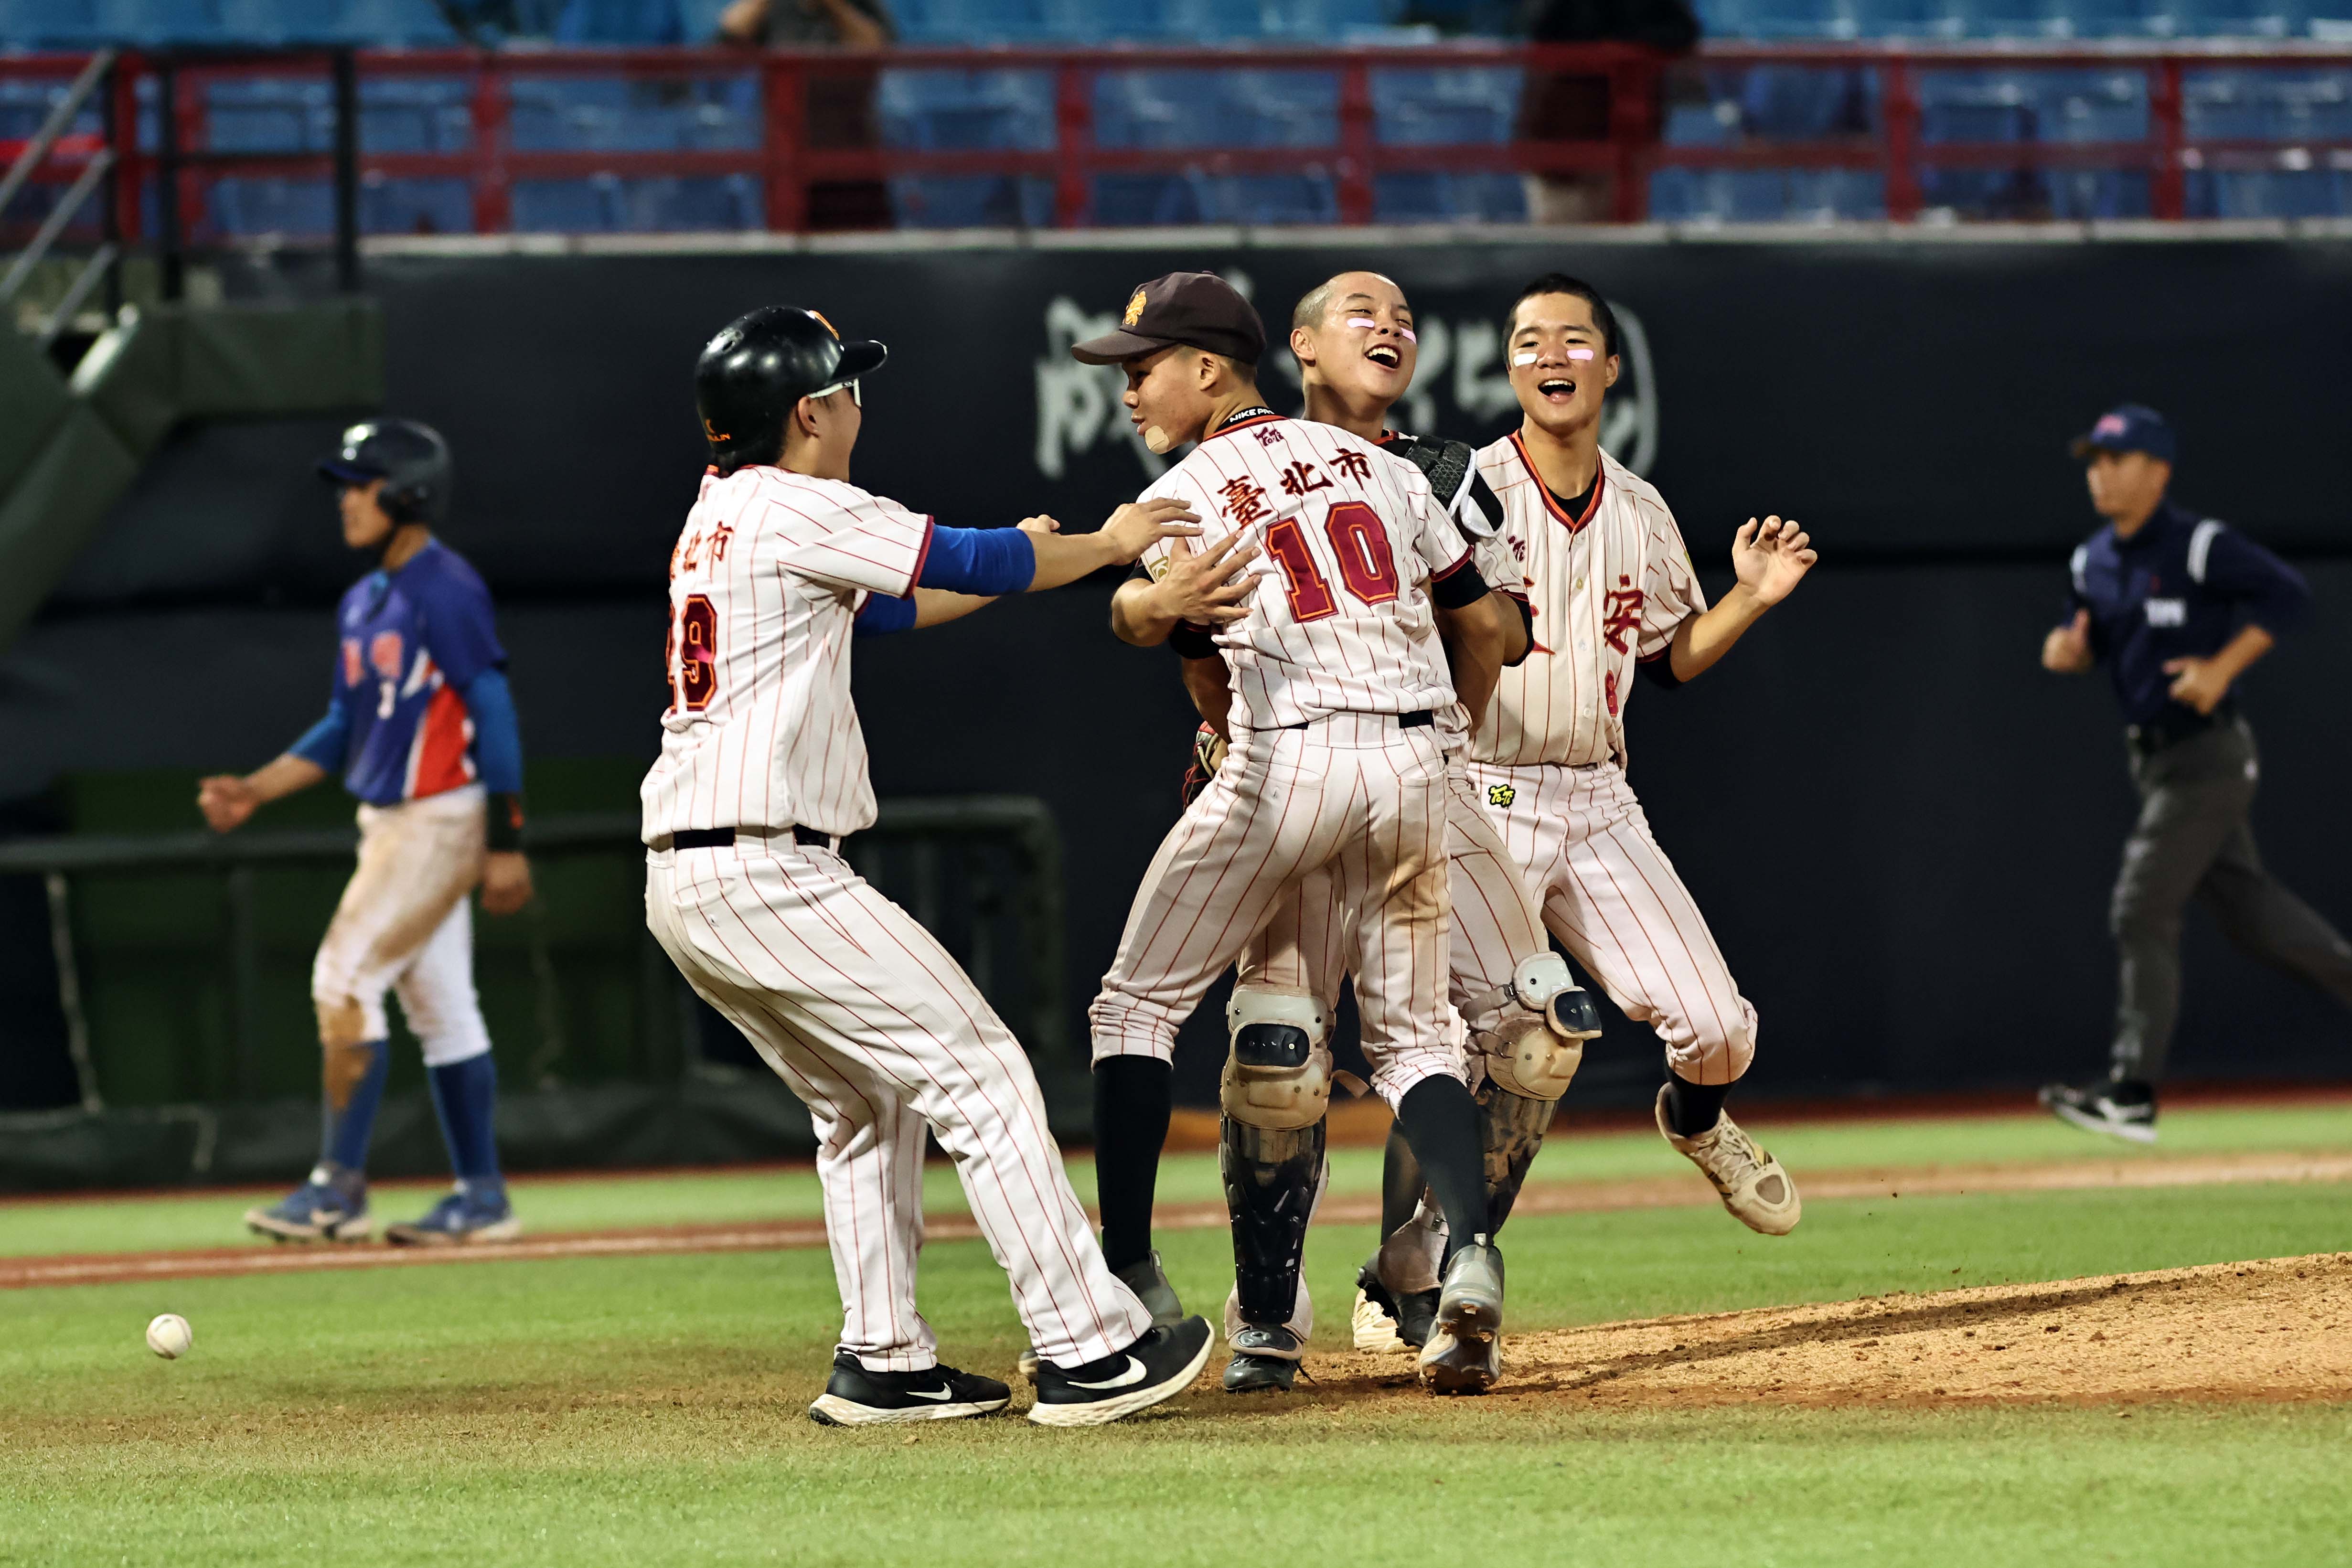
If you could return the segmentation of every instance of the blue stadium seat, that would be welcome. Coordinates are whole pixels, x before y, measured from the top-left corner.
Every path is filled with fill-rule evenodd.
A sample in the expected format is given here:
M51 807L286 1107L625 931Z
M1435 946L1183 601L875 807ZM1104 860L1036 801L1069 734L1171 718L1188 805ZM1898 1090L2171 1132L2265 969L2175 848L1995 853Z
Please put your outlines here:
M1103 71L1095 78L1095 140L1102 146L1172 148L1194 146L1315 147L1334 145L1338 136L1338 80L1335 73L1307 70L1182 70Z
M757 78L749 76L686 79L634 80L623 78L515 77L510 88L509 134L512 146L526 151L595 151L740 150L759 147L763 132Z
M1213 176L1192 171L1181 175L1101 175L1095 180L1094 219L1098 225L1113 227L1195 224L1320 225L1337 221L1337 199L1330 180L1312 175Z
M1378 140L1390 145L1449 145L1508 142L1513 134L1525 73L1517 68L1375 69L1370 75Z
M885 145L915 150L1048 150L1055 144L1055 82L1048 71L888 70L882 73L877 99Z
M0 0L0 47L28 49L92 47L108 41L110 31L99 0Z
M604 173L582 179L516 181L510 190L510 220L516 232L673 232L735 230L762 227L763 203L758 183L749 176L630 177Z
M2177 0L2173 7L2179 31L2184 35L2280 38L2300 35L2306 29L2307 13L2298 0Z
M2145 74L2135 70L2049 70L1923 71L1916 78L1923 141L2005 141L2084 142L2140 140L2149 132Z
M2145 171L1929 169L1922 176L1923 207L1936 218L1971 220L2085 221L2147 217L2150 213L2151 183Z
M2352 70L2259 69L2239 68L2192 70L2183 75L2184 126L2190 138L2297 140L2352 138Z
M1035 177L947 177L908 176L890 181L892 204L899 226L909 228L1011 227L1034 228L1051 226L1054 214L1054 185L1050 180Z
M1375 221L1391 224L1466 223L1523 223L1527 215L1525 183L1514 174L1414 172L1381 174L1374 179Z
M1780 169L1707 171L1664 168L1652 174L1650 194L1651 217L1656 221L1719 224L1753 223L1827 223L1837 220L1884 218L1884 180L1877 172L1862 171Z
M687 41L683 20L676 0L565 0L552 29L555 42L568 45L661 46Z
M2189 217L2231 219L2292 219L2352 216L2352 172L2315 168L2304 170L2228 172L2203 170L2188 172L2186 210Z
M323 176L290 179L229 175L212 183L201 230L215 237L254 237L277 235L314 238L332 233L334 209L331 183ZM363 181L359 194L359 218L363 234L469 233L473 226L470 186L462 178L394 180L378 177Z

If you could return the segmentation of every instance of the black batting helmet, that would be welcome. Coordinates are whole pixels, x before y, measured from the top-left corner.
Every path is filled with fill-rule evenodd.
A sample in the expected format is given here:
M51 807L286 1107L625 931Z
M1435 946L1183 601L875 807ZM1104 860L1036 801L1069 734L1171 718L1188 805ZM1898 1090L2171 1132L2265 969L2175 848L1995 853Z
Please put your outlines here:
M769 305L737 318L707 343L696 365L696 401L713 464L725 474L749 465L775 463L781 457L785 423L797 402L878 370L887 358L887 346L872 340L844 340L825 318L813 309Z
M454 471L448 444L437 432L421 423L401 419L381 419L356 423L343 432L340 451L317 464L320 476L338 485L364 484L379 477L386 481L377 501L394 521L440 524L447 514Z

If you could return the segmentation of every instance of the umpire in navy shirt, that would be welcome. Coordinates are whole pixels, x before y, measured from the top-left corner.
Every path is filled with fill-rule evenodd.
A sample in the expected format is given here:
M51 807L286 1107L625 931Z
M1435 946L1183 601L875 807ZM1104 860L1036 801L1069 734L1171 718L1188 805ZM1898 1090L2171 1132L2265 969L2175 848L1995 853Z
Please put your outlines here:
M2176 439L2161 414L2128 404L2103 415L2072 449L2085 464L2092 506L2108 523L2072 555L2071 621L2047 633L2041 658L2049 671L2077 674L2105 662L2123 709L2131 776L2143 804L2112 895L2110 924L2120 951L2119 997L2110 1077L2089 1085L2044 1087L2041 1101L2068 1123L2147 1144L2156 1137L2156 1086L2163 1076L2178 1016L2182 915L2192 895L2204 904L2239 950L2309 981L2352 1009L2352 945L2263 867L2248 820L2260 773L2252 735L2234 699L2233 684L2303 614L2311 595L2300 573L2231 527L2181 507L2169 497Z

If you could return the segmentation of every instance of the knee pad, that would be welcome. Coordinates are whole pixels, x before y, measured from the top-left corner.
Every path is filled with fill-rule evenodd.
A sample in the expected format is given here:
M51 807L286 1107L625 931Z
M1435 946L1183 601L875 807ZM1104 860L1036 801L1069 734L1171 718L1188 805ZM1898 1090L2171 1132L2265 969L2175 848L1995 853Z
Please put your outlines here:
M1520 959L1511 983L1474 1001L1468 1023L1486 1060L1487 1078L1509 1093L1531 1101L1555 1103L1565 1093L1580 1064L1584 1040L1601 1032L1589 995L1574 985L1566 963L1558 954L1548 951Z
M1330 1026L1330 1010L1309 992L1291 988L1244 986L1235 988L1227 1009L1231 1039L1228 1061L1221 1079L1220 1105L1226 1118L1254 1128L1277 1132L1302 1129L1320 1124L1327 1112L1332 1076L1332 1058L1327 1043Z

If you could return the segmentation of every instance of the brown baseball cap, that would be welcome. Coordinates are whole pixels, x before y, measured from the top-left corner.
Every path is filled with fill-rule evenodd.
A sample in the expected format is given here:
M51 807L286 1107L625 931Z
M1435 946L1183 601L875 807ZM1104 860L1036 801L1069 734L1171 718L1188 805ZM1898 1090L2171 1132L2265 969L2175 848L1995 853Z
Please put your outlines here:
M1251 304L1223 278L1206 272L1176 272L1150 280L1134 289L1122 314L1122 329L1073 345L1072 353L1080 361L1092 364L1119 364L1176 344L1189 345L1255 366L1264 352L1265 339L1263 324Z

